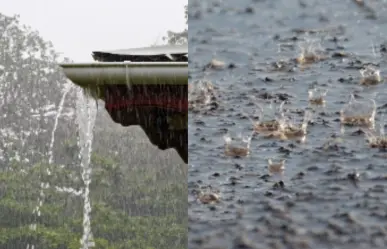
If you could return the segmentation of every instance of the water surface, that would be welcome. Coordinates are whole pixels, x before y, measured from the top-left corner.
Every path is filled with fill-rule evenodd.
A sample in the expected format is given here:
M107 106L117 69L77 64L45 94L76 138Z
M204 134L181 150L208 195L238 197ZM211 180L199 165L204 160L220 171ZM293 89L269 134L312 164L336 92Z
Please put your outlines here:
M381 75L386 76L386 56L383 49L387 27L387 1L366 1L368 9L360 6L349 0L341 1L326 0L322 1L269 0L241 1L224 0L220 1L189 1L189 26L190 82L203 79L210 80L217 88L219 109L189 114L189 248L386 248L387 242L386 153L368 147L363 135L356 132L358 128L346 129L345 134L340 135L339 112L352 92L361 99L374 98L378 106L376 122L380 121L381 114L386 112L386 88L384 84L366 88L359 85L360 76L359 68L367 63L372 63L380 67ZM326 107L315 112L308 128L308 136L305 144L288 141L268 140L256 135L251 141L251 154L247 158L235 159L224 157L223 137L227 132L249 134L252 126L249 120L242 117L241 110L252 113L255 107L248 96L253 95L260 100L265 93L273 94L273 101L279 103L285 98L285 108L290 109L297 120L302 119L303 111L308 104L308 89L316 86L329 89ZM314 64L303 70L296 65L292 72L271 72L267 69L271 63L284 59L297 58L299 51L298 44L304 40L318 39L329 59ZM285 189L273 189L274 180L267 176L267 158L286 159ZM205 205L195 199L193 192L210 186L221 194L221 203ZM203 70L213 57L233 66L222 70ZM347 176L356 170L360 174L357 188ZM344 141L322 149L330 138L339 137ZM337 58L332 55L336 52L345 52L349 57ZM308 29L315 32L301 32Z

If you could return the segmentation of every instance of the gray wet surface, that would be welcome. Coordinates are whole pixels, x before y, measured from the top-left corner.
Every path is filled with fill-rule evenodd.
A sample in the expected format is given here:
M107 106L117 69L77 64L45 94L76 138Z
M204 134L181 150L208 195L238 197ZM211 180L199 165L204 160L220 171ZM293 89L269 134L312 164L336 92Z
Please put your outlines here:
M189 1L189 48L190 82L206 79L213 83L218 104L189 114L189 244L189 248L359 248L387 248L387 187L386 153L369 147L359 128L346 128L345 133L340 134L339 113L352 92L359 99L375 98L377 105L376 128L387 106L386 84L369 87L361 87L359 68L371 62L379 68L382 77L387 75L386 63L387 1L378 0L366 1L364 7L350 0L336 1L248 0L198 1ZM313 119L308 127L308 135L305 143L264 139L256 134L251 141L251 154L243 159L225 157L223 136L227 133L252 134L252 123L242 116L241 112L254 113L255 106L248 96L253 95L262 103L271 101L262 98L273 97L274 102L286 101L284 108L289 110L297 120L301 120L308 105L308 88L317 87L329 89L326 98L327 104L325 108L317 108L313 113ZM295 59L300 53L298 44L306 39L319 41L327 59L303 68L296 64L288 63L289 70L278 72L270 69L271 64L283 60ZM284 188L273 188L275 180L267 175L267 158L275 160L286 159L286 170L283 178ZM220 195L220 203L203 204L194 197L198 190L211 191ZM227 66L223 70L205 69L207 64L214 58L224 62ZM351 180L356 169L359 175L357 183ZM346 53L346 57L337 56L338 52Z

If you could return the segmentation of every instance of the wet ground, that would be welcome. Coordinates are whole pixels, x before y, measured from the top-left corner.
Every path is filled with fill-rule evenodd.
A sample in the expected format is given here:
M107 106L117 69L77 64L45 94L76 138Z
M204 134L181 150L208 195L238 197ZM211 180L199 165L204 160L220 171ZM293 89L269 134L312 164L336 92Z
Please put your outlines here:
M368 147L364 135L357 127L346 129L344 135L340 131L339 112L354 92L356 99L374 98L377 105L376 123L378 128L382 114L387 112L386 84L367 87L361 86L359 69L370 62L380 69L381 77L387 76L386 60L387 22L387 1L342 1L248 0L198 1L189 1L189 40L190 82L203 79L211 81L214 86L215 95L208 105L189 113L189 248L224 248L387 248L387 153ZM253 113L257 107L250 99L251 94L261 103L286 101L284 106L297 120L301 119L308 104L308 88L317 87L330 90L326 96L326 107L314 108L305 143L264 139L259 135L254 135L251 142L251 153L247 157L231 158L224 155L224 134L252 134L252 123L240 113ZM291 61L300 54L299 44L306 40L319 40L325 60L303 67ZM268 175L267 158L275 161L286 159L286 167L283 179L284 186L273 187L276 180ZM196 196L199 190L216 193L221 201L207 204L198 201ZM226 63L221 69L205 67L214 58ZM271 64L285 59L286 70L276 68Z

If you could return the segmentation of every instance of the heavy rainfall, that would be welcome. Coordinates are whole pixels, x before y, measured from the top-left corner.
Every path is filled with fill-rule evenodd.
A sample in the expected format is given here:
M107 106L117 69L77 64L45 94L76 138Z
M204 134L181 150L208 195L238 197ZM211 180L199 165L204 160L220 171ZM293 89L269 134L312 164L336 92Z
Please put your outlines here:
M104 103L91 97L65 77L58 63L71 62L70 58L62 58L53 48L53 44L45 40L33 28L21 24L18 16L7 16L0 13L0 169L0 248L8 249L25 248L29 249L122 248L157 248L180 249L187 247L187 211L186 192L187 166L174 150L160 150L150 142L143 129L138 126L123 127L113 121L104 107ZM187 41L187 29L182 32L169 32L165 38L165 43L175 44Z
M385 122L386 104L386 54L387 2L381 0L369 1L347 0L343 1L263 0L214 0L204 1L194 0L189 2L189 140L188 198L189 232L188 248L193 249L221 249L312 248L317 249L340 248L386 248L387 244L387 187Z

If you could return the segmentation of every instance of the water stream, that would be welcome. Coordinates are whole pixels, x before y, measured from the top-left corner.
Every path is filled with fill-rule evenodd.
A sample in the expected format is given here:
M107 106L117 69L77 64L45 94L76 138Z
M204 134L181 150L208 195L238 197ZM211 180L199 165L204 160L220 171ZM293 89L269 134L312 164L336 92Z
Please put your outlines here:
M54 160L53 150L55 141L55 134L63 108L66 97L72 88L73 85L70 82L66 85L65 85L63 94L58 106L58 108L55 117L54 126L51 135L51 139L48 152L48 164L52 164ZM40 209L42 206L44 202L45 195L44 190L45 189L49 188L49 183L41 182L40 187L40 191L38 199L38 203L34 210L33 209L33 214L37 214L38 217L42 216L41 215ZM27 248L27 249L32 248L30 249L35 249L35 245L31 245L31 248L29 244L28 243ZM31 229L35 231L36 229L36 224L32 224ZM48 168L47 170L47 174L51 176L51 173Z
M80 241L81 245L81 249L87 249L95 246L91 229L91 221L90 217L91 209L90 196L89 198L90 191L89 187L91 180L91 176L92 170L90 166L90 162L92 149L93 132L97 111L97 106L95 100L85 95L82 89L78 89L77 93L76 114L76 119L79 131L79 136L78 145L80 149L79 154L80 164L82 172L81 173L84 186L81 190L76 190L70 187L65 187L55 186L55 189L60 192L65 192L80 196L81 194L84 201L83 214L83 234ZM54 152L55 134L63 108L66 97L71 90L73 85L69 84L64 87L64 91L61 99L59 103L52 132L48 155L48 163L50 164L54 163ZM33 210L33 214L37 214L39 218L41 214L40 209L44 202L45 195L44 190L50 187L48 183L41 182L37 207ZM35 245L28 244L26 249L35 249ZM36 231L36 224L32 224L31 229ZM50 175L51 173L48 169L46 174Z
M79 89L77 93L76 115L79 131L79 139L78 144L80 149L79 156L81 161L80 165L82 170L82 179L84 183L83 196L84 201L83 216L83 235L81 239L81 249L87 249L94 246L93 236L91 230L91 220L90 216L91 210L91 206L89 194L90 192L89 186L91 181L91 176L92 170L90 166L90 162L92 149L93 133L97 111L97 104L95 100L85 95L82 89Z
M54 162L54 157L53 153L55 140L55 134L58 124L60 115L61 115L66 97L68 93L69 93L73 86L74 85L70 82L68 82L65 86L63 95L59 103L58 109L55 118L54 126L52 131L50 144L48 152L48 163L51 164ZM49 175L51 174L49 173L48 173Z

